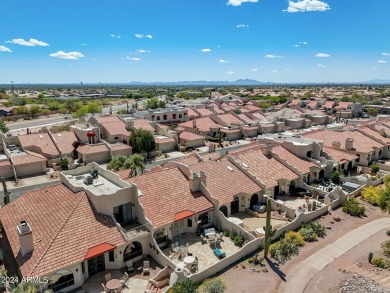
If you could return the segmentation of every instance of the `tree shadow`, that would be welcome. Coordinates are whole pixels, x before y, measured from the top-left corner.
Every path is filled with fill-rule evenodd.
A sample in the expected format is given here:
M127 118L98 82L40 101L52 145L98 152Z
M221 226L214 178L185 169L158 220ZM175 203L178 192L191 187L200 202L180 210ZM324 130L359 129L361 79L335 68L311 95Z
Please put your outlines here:
M285 278L286 276L279 268L278 264L273 262L268 258L265 258L265 260L268 264L270 268L271 269L279 276L282 281L286 282L286 278Z

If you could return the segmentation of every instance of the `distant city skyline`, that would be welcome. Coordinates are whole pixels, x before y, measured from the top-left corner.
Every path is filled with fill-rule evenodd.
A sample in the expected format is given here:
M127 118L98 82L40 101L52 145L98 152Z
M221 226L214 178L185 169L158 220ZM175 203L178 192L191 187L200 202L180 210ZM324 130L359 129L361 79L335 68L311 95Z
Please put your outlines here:
M124 83L134 81L146 82L197 81L232 81L240 79L251 79L264 82L293 83L361 82L374 79L390 79L390 40L387 36L390 26L386 16L390 6L389 0L364 1L360 0L295 0L291 1L251 0L190 0L186 1L148 0L79 1L71 0L63 4L38 0L31 2L16 0L2 0L3 12L0 25L3 29L0 35L0 84L41 83Z

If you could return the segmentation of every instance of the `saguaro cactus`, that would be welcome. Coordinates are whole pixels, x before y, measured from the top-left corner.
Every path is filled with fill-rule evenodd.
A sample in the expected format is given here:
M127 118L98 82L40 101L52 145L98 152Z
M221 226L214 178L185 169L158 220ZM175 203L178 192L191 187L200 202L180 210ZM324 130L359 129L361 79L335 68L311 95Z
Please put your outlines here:
M275 234L276 233L276 229L274 230L272 229L271 220L271 201L269 197L267 200L266 219L266 226L263 227L264 231L265 231L264 250L264 258L268 258L269 246L270 248L272 238Z
M3 188L4 196L4 205L8 204L10 201L9 197L10 193L7 189L6 182L5 183L5 178L3 177L2 176L1 180Z

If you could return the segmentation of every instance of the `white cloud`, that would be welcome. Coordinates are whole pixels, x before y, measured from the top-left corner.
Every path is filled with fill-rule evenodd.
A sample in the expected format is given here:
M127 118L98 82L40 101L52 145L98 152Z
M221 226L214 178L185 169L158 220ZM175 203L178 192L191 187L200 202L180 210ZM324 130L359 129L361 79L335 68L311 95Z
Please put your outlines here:
M304 45L305 45L309 44L308 43L304 41L305 42L299 42Z
M127 57L125 58L132 61L136 61L137 62L143 60L141 58L133 57L134 58Z
M249 71L254 72L255 72L259 70L256 68L254 68Z
M273 70L272 73L277 73L278 71L277 70Z
M298 44L296 44L292 46L295 48L300 47L300 45Z
M230 61L222 59L220 59L219 62L222 63L230 63Z
M280 56L269 54L268 54L263 57L268 58L281 58L284 56Z
M48 46L50 45L42 41L40 41L36 39L30 38L29 41L27 41L23 39L13 39L9 41L6 41L6 43L19 44L17 45L28 46Z
M297 2L289 1L289 5L287 9L282 11L291 13L300 12L322 11L325 11L330 9L330 5L326 3L318 0L298 0Z
M385 60L379 60L376 62L381 63L383 64L389 62Z
M205 48L200 51L202 52L211 52L212 50L208 48Z
M148 34L144 37L151 39L154 37L150 34Z
M257 0L228 0L227 5L238 6L239 6L243 3L247 2L256 3L259 1Z
M115 38L121 39L122 37L118 35L112 34L110 34L110 37Z
M236 28L247 28L250 26L247 24L240 24L236 25Z
M227 71L226 74L228 75L232 75L236 72L232 71Z
M80 45L84 46L88 46L88 44L83 43Z
M135 34L135 37L138 38L146 38L151 39L154 37L150 34L145 34L147 35L141 34Z
M0 52L7 52L11 53L12 51L8 48L4 46L0 46Z
M380 53L384 56L390 56L390 53Z
M62 51L58 51L58 52L50 54L48 56L55 57L63 59L68 59L77 60L77 59L85 57L82 53L76 52L75 51L66 53L67 52Z
M149 53L152 51L148 50L141 49L136 51L139 53Z
M319 58L324 58L332 56L331 55L324 53L319 53L315 55L315 56Z
M303 42L299 42L296 44L292 46L296 48L301 46L302 45L308 45L308 43L304 41Z
M325 68L325 65L321 64L318 64L317 67L320 68Z

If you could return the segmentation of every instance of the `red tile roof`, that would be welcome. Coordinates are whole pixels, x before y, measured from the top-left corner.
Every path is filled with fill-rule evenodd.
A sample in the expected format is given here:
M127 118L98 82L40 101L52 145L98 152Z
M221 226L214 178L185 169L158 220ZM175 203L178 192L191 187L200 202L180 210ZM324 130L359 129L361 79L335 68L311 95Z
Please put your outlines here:
M194 192L190 192L188 180L182 172L176 167L168 169L164 169L160 171L146 173L135 178L135 182L142 194L139 198L140 202L144 208L146 217L151 221L154 228L157 228L175 221L176 214L185 211L189 211L197 213L213 208L212 203L206 199L200 191Z
M109 122L105 122L101 123L101 125L108 133L108 134L113 136L117 135L130 136L130 132L126 129L126 127L125 123L121 120L117 121Z
M218 161L209 161L190 166L191 172L196 172L203 171L206 175L206 187L209 191L212 197L216 198L219 202L220 205L230 203L235 195L242 193L249 194L259 192L263 189L243 173L239 169L226 159Z
M293 172L281 163L271 156L265 156L260 146L256 146L254 147L238 151L231 153L231 155L235 161L241 164L243 163L248 166L247 170L256 177L262 183L267 187L265 188L270 188L278 185L278 180L282 179L293 180L298 178L298 175Z
M62 184L40 189L27 193L0 209L0 217L9 242L23 276L42 276L66 267L83 261L89 249L98 245L105 243L115 246L124 244L123 238L110 216L100 214L94 209L85 192L74 193ZM23 258L19 252L19 237L16 227L22 219L27 221L32 229L34 244L34 250Z
M154 133L155 131L154 127L150 125L150 123L145 119L135 119L134 122L133 127L137 129L143 129L151 132Z
M227 113L227 114L218 115L218 119L219 118L226 123L230 124L231 125L244 125L245 123L236 117L232 114L231 113Z
M280 144L279 146L275 146L272 148L272 152L275 153L281 158L293 166L297 169L303 174L309 173L311 167L319 167L319 166L312 162L299 157L289 151L282 146Z
M215 113L212 112L212 111L206 108L195 108L194 111L199 113L201 116L202 117L207 117Z
M85 257L85 260L88 260L103 254L107 252L115 249L116 247L110 244L104 243L88 249L87 253Z
M241 120L242 120L247 124L257 124L257 121L253 120L246 115L244 114L240 114L237 116L239 116Z
M0 161L0 167L10 166L11 164L11 163L8 159L6 160Z
M97 122L100 124L104 123L117 122L122 121L118 116L114 115L112 116L104 116L96 117Z
M198 129L199 131L206 132L210 132L210 127L217 128L223 127L222 126L216 123L208 117L202 117L204 118L200 118L196 119L196 125L195 129ZM193 121L189 121L179 124L181 127L185 128L189 128L194 129L193 125Z
M222 114L226 112L224 111L218 107L217 106L213 106L213 111L217 113L218 114Z
M176 142L176 140L175 139L170 137L162 138L156 138L155 136L155 143L160 144L169 143Z
M331 147L323 147L323 152L325 153L335 160L339 162L346 161L350 161L356 158L356 156L355 155L343 150L339 149L335 149Z
M338 102L338 105L334 108L337 109L347 109L350 104L352 104L352 102Z
M339 141L341 145L340 148L345 150L345 142L347 138L351 138L354 140L353 144L353 148L358 152L368 153L372 151L374 147L381 148L382 144L379 143L363 134L356 131L342 131L322 130L318 130L320 131L315 131L303 133L304 137L323 141L324 145L328 147L332 147L332 143L335 141Z
M38 133L34 134L30 134L18 136L19 141L21 146L23 150L30 150L34 152L39 153L43 155L47 158L59 157L60 155L58 151L50 137L48 133Z
M177 213L175 216L175 217L174 221L176 222L177 221L181 221L179 220L185 219L194 215L195 215L195 213L191 211L184 211Z
M379 142L383 144L390 144L390 138L386 137L384 137L378 132L369 127L364 125L365 126L360 126L358 129L358 131Z
M26 155L12 155L12 161L15 166L17 165L21 165L35 163L40 162L46 162L47 160L45 157L37 153L26 150L25 151Z
M194 140L205 139L205 137L200 135L195 134L187 131L183 131L182 134L181 132L179 138L185 140L192 141Z
M197 153L194 151L186 156L182 157L175 161L188 166L191 165L197 164L202 160L197 157Z
M188 116L189 118L194 117L196 118L199 117L201 116L197 113L191 108L187 108L188 112Z
M82 145L77 148L77 152L78 152L81 154L89 154L104 153L109 151L109 150L105 144L84 144L86 145Z
M324 105L324 108L328 108L329 109L333 108L334 104L334 101L326 101Z
M70 132L67 132L53 133L52 136L55 141L58 145L62 154L71 154L74 150L74 143L78 141L76 136L74 132L68 131Z

